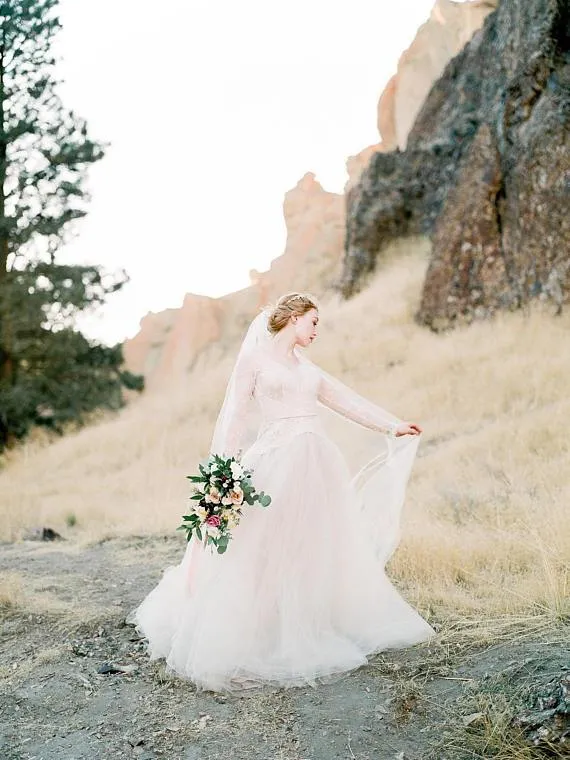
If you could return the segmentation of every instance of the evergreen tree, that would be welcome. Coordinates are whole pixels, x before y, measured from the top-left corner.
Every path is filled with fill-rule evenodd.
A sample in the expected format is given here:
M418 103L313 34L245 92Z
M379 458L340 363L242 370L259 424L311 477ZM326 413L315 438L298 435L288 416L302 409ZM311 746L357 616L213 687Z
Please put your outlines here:
M13 438L22 436L35 424L50 425L59 430L65 421L80 420L85 413L102 406L117 408L123 403L122 386L142 389L142 378L124 371L121 346L108 347L94 343L73 328L79 312L95 308L127 282L124 274L109 276L96 266L71 266L58 264L54 255L71 234L74 222L85 215L88 198L84 187L88 167L103 157L104 147L89 137L86 122L64 107L58 94L52 45L60 26L57 14L58 0L0 0L0 448Z

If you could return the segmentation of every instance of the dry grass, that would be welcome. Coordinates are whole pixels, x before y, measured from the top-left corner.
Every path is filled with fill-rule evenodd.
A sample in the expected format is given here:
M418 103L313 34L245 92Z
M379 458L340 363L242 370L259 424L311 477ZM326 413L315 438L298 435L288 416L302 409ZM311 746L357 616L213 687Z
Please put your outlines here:
M424 611L434 610L438 616L495 619L538 616L560 621L569 615L570 524L568 458L570 445L566 427L570 406L567 386L570 375L570 353L566 349L570 315L554 318L539 306L528 313L510 314L448 334L434 335L414 324L413 315L425 269L426 245L412 240L407 253L393 254L363 293L345 304L331 299L322 309L321 338L312 350L314 361L397 414L421 421L427 429L409 490L403 543L391 565L391 573L406 590L408 597ZM15 540L26 526L48 525L70 536L69 514L77 521L72 533L85 542L119 534L174 531L188 491L185 476L207 452L213 423L232 360L229 356L222 364L202 370L161 394L143 398L121 413L47 447L41 440L22 446L0 475L1 508L0 537Z
M22 598L23 594L24 583L21 574L11 570L0 575L0 612L14 609L18 607Z
M542 760L546 757L561 758L568 756L564 750L549 744L550 753L546 755L544 747L533 747L525 738L522 732L513 729L511 724L513 712L513 702L517 699L511 695L479 696L474 708L481 717L475 720L473 725L468 727L457 726L454 730L448 730L445 737L432 752L425 756L427 760L484 760L489 757L498 760Z
M82 620L92 617L92 611L85 606L79 607L72 601L67 602L61 599L57 592L57 587L52 585L50 579L39 577L31 579L15 571L0 572L0 619L6 614L14 612L25 614L59 616L65 613L73 616L74 614Z
M498 760L540 760L545 757L556 758L568 757L566 744L548 741L544 734L540 746L533 744L522 729L512 722L514 717L523 713L535 702L538 676L531 665L511 663L510 667L491 674L486 673L480 681L470 683L464 691L448 708L445 716L446 721L438 739L425 756L426 760L477 760L487 758ZM542 719L548 724L547 716Z

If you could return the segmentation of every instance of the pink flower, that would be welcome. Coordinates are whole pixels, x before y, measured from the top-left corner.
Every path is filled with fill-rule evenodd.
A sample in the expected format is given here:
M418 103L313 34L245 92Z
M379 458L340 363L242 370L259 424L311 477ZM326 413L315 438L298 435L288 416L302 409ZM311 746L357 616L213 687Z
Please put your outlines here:
M206 520L206 524L207 524L214 527L219 527L221 524L221 520L219 516L215 515L210 515Z

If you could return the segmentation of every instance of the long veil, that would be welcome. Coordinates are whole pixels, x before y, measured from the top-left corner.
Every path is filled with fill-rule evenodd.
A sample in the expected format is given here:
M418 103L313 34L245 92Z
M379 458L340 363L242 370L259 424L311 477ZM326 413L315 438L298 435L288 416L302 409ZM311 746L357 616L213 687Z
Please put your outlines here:
M347 453L349 438L351 451L360 451L360 457L352 455L353 487L356 495L355 518L361 520L380 560L386 563L399 543L401 527L401 516L405 498L406 488L419 444L420 436L405 436L393 439L377 432L373 433L345 420L331 424L331 416L338 417L332 412L319 404L318 412L326 430L332 429L331 436L343 453ZM253 352L272 348L272 338L267 327L270 309L266 308L257 315L249 326L241 346L227 386L225 396L215 426L210 449L213 454L224 451L231 422L236 412L239 393L239 367ZM240 418L244 427L241 438L244 451L253 443L258 433L260 417L252 394L247 400L247 409L240 409ZM312 365L328 383L344 394L358 395L337 379L309 360L301 349L295 348L299 361ZM398 422L398 418L359 396L359 403L369 406L376 413L380 412L387 423ZM350 435L346 426L350 424Z
M225 396L215 425L210 448L210 453L221 453L225 450L230 427L237 411L238 400L239 369L251 354L257 350L270 347L271 337L267 327L270 309L265 307L253 320L250 324L240 348L226 388ZM242 419L245 429L242 434L243 449L247 449L257 436L260 419L252 396L248 401L248 409L240 410Z
M367 430L356 424L344 419L331 425L330 417L339 418L336 414L319 404L319 415L332 438L352 465L353 472L352 485L357 495L358 518L366 528L367 535L374 545L377 556L384 564L388 561L399 543L401 534L401 519L407 485L416 456L421 436L404 436L396 438ZM358 403L381 413L386 422L401 422L398 418L357 394L335 377L313 363L298 350L298 355L301 361L312 364L329 385L336 388L344 395L349 394L358 398ZM351 444L347 443L350 429Z

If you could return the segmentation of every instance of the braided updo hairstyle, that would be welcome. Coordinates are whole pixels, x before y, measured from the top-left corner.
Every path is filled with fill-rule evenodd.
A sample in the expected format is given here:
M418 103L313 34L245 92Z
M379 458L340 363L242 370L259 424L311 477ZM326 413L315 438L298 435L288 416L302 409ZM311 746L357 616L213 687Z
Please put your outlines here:
M311 294L290 293L280 297L268 318L268 329L271 334L275 335L286 326L292 316L296 316L300 317L313 309L318 310L318 305L315 298Z

